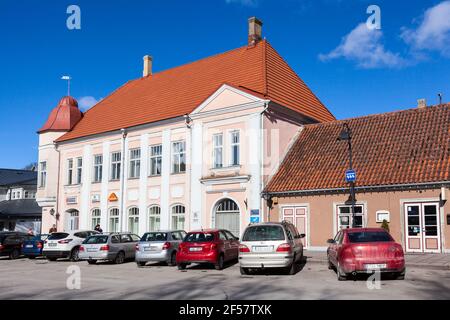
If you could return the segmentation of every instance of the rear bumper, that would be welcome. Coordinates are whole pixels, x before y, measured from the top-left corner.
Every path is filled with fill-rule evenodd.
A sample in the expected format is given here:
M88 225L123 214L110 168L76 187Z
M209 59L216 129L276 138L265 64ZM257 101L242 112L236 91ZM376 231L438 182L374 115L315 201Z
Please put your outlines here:
M61 250L44 250L42 253L43 256L50 258L66 258L70 257L71 251Z
M114 254L104 251L106 252L79 252L79 256L80 260L112 260L115 258L116 254Z
M168 261L170 258L171 251L170 253L168 250L163 250L159 252L154 252L136 251L135 260L137 262L152 262L150 261L161 262Z
M244 268L282 268L287 267L291 265L293 261L293 255L279 254L267 254L263 255L245 254L241 254L239 257L240 266Z
M347 273L373 273L374 271L378 271L382 273L401 273L405 271L405 264L404 259L391 259L393 260L383 261L352 260L342 261L341 266L342 272ZM386 268L371 270L366 268L366 264L386 264Z
M184 253L179 251L177 254L176 259L177 264L182 263L209 263L213 264L217 263L218 258L218 254L215 250L209 253Z
M37 257L42 255L42 251L31 251L23 250L22 253L24 256L29 257Z

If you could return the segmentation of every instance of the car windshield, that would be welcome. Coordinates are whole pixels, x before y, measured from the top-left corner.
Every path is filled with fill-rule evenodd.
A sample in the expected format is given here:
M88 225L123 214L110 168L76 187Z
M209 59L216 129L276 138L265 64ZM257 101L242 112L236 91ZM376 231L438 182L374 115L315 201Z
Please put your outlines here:
M48 240L58 240L63 239L69 236L69 234L68 233L58 232L56 233L52 233L48 238Z
M362 232L349 232L348 234L348 238L350 243L358 243L377 242L388 242L393 241L392 237L386 232L378 231L366 231Z
M243 237L243 241L275 241L284 240L285 238L282 226L272 225L274 226L268 225L264 225L262 226L252 226L247 229Z
M184 242L210 242L214 240L214 234L212 233L191 233L187 234L184 240Z
M159 232L150 232L152 233L147 233L142 236L141 241L151 242L152 241L166 241L168 237L168 235L167 233Z
M102 244L107 243L108 239L108 236L106 235L102 235L104 236L93 236L89 237L84 241L82 242L85 244Z

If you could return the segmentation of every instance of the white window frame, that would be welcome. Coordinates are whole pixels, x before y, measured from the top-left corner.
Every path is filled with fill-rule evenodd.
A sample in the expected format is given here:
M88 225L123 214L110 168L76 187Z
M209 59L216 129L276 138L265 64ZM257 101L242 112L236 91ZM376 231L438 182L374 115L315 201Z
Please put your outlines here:
M176 141L172 142L172 164L171 166L172 170L172 174L186 173L186 142L183 140L180 141ZM179 144L183 147L178 149L183 151L175 151L175 146ZM181 167L183 163L184 165L184 170L181 170Z
M149 176L159 176L161 175L162 163L162 144L156 144L158 145L153 145L149 147ZM158 170L159 168L159 173L157 172ZM158 151L159 153L155 152Z
M97 183L102 181L103 171L103 155L99 154L101 155L94 155L93 166L93 182Z
M111 232L119 232L120 224L120 210L117 208L110 208L108 211L108 231ZM114 224L116 228L114 230L110 227L112 227L112 219L114 219ZM113 212L118 214L112 214Z
M161 207L158 205L151 205L148 209L148 231L159 231L161 224ZM155 228L152 228L152 219L154 219L154 220L153 224L158 227ZM151 212L153 211L158 211L156 212Z
M132 233L137 234L139 233L139 208L137 207L130 207L128 210L128 231ZM134 228L131 228L131 226L134 226Z
M41 161L39 164L39 187L41 188L45 188L46 186L47 168L47 162L45 161Z
M212 143L213 153L212 157L213 157L212 167L215 169L219 169L224 167L224 137L223 133L217 133L212 135ZM217 154L220 152L220 155Z
M134 149L130 149L129 152L129 178L132 179L139 178L140 176L140 170L141 154L141 150L140 148L136 148Z
M186 208L184 205L180 204L176 204L171 207L171 217L170 221L171 229L176 230L184 230L184 229L186 225ZM180 223L179 219L183 217L182 227L177 227ZM177 222L175 224L174 222L174 218L176 218Z
M91 223L92 229L94 229L96 225L101 223L101 210L99 208L95 208L91 210Z
M73 183L73 176L74 162L73 158L69 158L71 159L67 159L67 185L72 185Z
M240 145L241 139L240 130L233 130L229 132L230 142L230 166L240 166L241 160ZM237 147L237 163L234 163L234 147ZM234 138L233 140L235 134L237 134L237 138L238 142L234 142Z
M342 230L341 226L340 217L343 216L348 216L349 218L349 223L348 228L352 228L352 207L351 205L341 204L337 204L336 207L337 231L338 231ZM359 203L355 204L355 210L356 208L357 207L361 207L361 213L355 213L356 216L362 216L362 226L360 227L365 227L367 223L366 220L365 204L361 203ZM349 213L340 214L340 208L345 208L343 207L349 208Z
M82 176L83 158L81 157L77 157L76 160L76 184L81 184L82 182Z
M116 181L120 180L122 167L121 163L122 157L121 151L116 151L111 153L111 159L110 164L111 168L110 181ZM115 157L116 154L118 157Z

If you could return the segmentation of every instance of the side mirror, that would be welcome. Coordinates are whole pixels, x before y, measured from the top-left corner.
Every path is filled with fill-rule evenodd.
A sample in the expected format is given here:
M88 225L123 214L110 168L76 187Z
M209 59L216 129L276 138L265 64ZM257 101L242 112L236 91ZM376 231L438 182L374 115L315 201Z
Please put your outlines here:
M303 233L299 235L299 238L305 238L306 235Z
M329 244L335 244L336 243L334 239L328 239L327 242Z

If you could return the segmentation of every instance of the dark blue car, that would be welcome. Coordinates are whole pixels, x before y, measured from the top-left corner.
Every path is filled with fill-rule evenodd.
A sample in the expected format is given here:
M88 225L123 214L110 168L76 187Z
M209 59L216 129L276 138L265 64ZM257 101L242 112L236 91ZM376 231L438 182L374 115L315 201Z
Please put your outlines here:
M42 252L44 244L44 241L48 238L49 234L41 234L35 236L29 240L24 241L22 245L22 254L27 257L31 259L33 259L37 257L42 256Z

